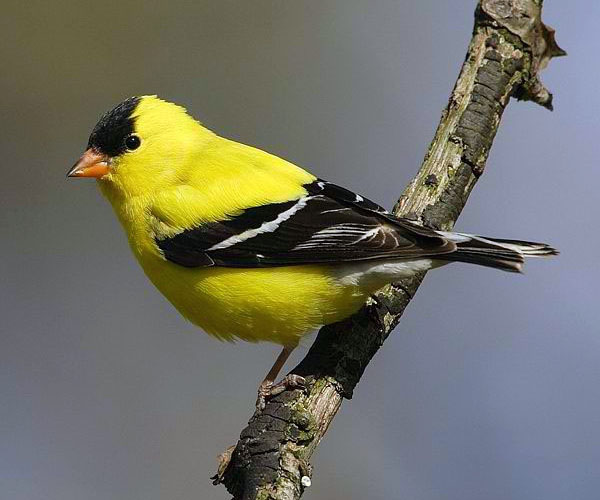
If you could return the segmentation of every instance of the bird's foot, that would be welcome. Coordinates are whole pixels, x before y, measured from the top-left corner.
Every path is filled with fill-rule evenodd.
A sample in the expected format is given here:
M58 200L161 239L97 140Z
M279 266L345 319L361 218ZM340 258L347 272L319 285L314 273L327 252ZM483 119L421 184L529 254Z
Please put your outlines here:
M210 478L213 481L213 485L217 485L221 483L223 479L226 470L231 460L233 452L235 449L236 445L232 445L226 449L223 453L217 456L217 460L218 466L216 474Z
M293 374L288 374L279 382L275 384L270 381L263 381L258 388L258 395L256 403L256 408L258 412L264 410L267 400L289 389L306 388L306 381L304 377Z

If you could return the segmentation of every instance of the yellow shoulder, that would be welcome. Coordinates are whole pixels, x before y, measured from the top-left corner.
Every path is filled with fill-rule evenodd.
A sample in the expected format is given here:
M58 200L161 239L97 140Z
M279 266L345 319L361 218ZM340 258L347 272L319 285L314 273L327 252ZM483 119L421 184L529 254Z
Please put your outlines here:
M153 203L152 214L173 228L183 229L196 226L203 223L221 220L237 215L247 208L286 201L302 197L307 193L303 186L315 180L315 176L287 161L258 149L221 138L217 138L199 152L188 159L181 174L181 184L158 193Z

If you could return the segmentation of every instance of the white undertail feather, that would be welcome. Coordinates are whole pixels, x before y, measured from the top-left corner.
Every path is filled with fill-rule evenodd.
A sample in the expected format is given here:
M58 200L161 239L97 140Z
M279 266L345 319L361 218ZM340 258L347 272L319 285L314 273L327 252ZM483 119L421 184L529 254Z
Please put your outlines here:
M462 261L514 272L521 272L523 265L524 258L535 257L549 257L558 253L554 248L542 243L489 238L463 233L435 231L441 236L457 244L457 250L451 253L437 256L437 258L419 258L411 260L405 260L360 262L342 265L338 269L337 274L341 284L348 285L368 286L372 283L390 282L412 276L417 273L447 264L453 261Z
M359 262L340 266L337 270L337 276L341 284L345 286L349 285L368 286L372 283L381 285L412 276L419 272L427 271L434 267L449 263L425 258L411 260L397 261Z

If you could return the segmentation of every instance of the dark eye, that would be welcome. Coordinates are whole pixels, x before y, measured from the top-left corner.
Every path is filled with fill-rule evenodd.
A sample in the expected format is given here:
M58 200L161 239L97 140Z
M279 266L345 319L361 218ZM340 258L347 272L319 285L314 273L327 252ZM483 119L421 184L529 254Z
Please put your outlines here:
M140 138L136 135L129 135L125 140L125 145L128 150L134 150L138 148L140 146L141 142Z

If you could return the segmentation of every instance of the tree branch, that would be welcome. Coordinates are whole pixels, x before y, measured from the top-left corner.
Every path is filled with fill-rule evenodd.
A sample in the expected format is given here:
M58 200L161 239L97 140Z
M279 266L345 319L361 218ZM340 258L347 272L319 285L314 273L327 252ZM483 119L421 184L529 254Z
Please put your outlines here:
M554 42L554 31L541 22L542 0L481 0L476 7L473 35L463 66L433 140L418 173L402 194L394 209L396 215L412 218L435 229L451 230L477 180L482 174L504 110L511 96L531 100L552 109L552 96L538 80L538 72L545 67L551 58L566 54ZM310 483L311 470L308 461L340 408L343 398L350 398L367 365L397 324L424 277L424 274L388 286L377 292L358 313L346 320L322 328L307 355L292 372L308 378L307 391L287 391L269 401L264 411L254 415L242 433L226 470L216 478L215 483L223 482L235 500L297 500Z

